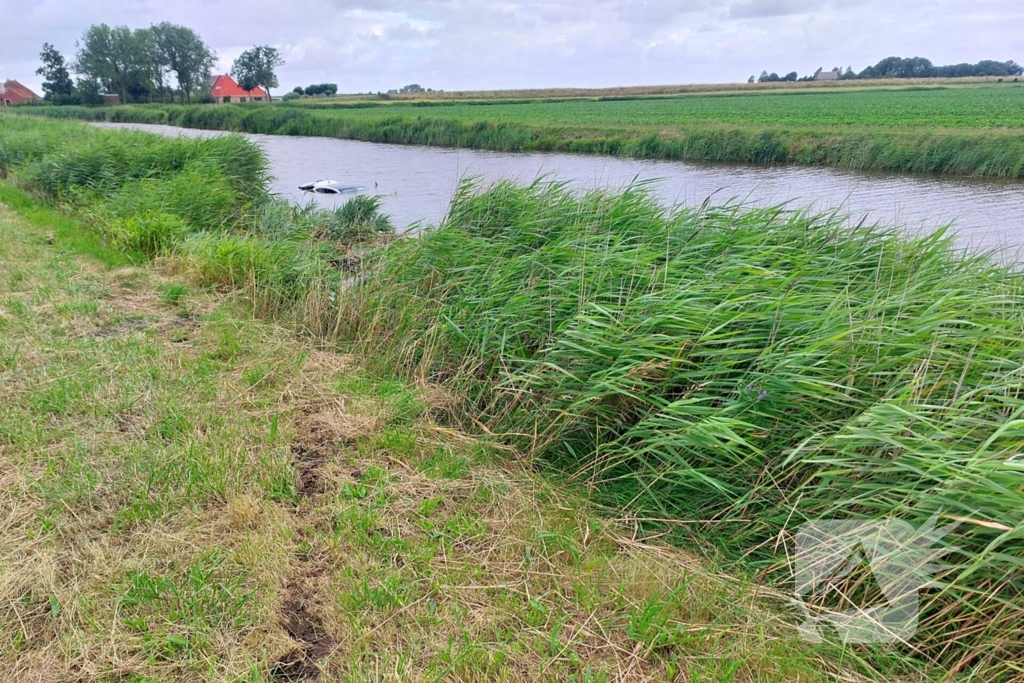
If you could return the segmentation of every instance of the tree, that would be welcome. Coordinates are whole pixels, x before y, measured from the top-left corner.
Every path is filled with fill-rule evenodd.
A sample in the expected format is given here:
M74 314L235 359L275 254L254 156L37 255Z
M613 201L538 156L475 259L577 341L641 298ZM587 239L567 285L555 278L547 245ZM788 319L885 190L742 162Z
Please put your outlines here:
M36 70L36 74L44 77L43 89L47 100L56 100L69 98L72 94L73 86L65 58L58 52L52 44L44 43L40 56L43 65Z
M261 85L267 92L269 100L273 100L269 91L279 85L275 69L286 64L275 47L265 46L255 46L243 52L233 64L231 74L243 89L250 90Z
M755 78L752 74L747 81L748 84L752 84L755 83Z
M324 96L334 96L337 92L337 84L329 83L322 83L320 84L312 84L304 89L298 88L297 89L300 93L309 96L323 95Z
M127 101L130 84L134 93L152 90L154 66L159 60L154 54L155 44L148 28L134 32L126 26L111 28L107 24L92 25L84 34L78 45L79 49L76 56L75 71L90 81L101 83L107 90L116 90L123 101Z
M784 76L782 80L788 82L796 82L798 78L798 73L794 71Z
M160 62L175 76L181 96L182 103L191 103L193 96L206 89L208 81L217 58L215 53L201 38L197 33L188 27L163 22L152 27L156 50L160 58Z

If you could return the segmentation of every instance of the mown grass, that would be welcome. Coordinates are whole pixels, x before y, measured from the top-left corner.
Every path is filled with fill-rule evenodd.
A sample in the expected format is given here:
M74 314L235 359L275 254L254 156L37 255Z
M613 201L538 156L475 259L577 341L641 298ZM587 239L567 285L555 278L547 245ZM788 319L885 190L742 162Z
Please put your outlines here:
M461 423L501 435L520 449L592 486L601 500L701 544L712 543L736 560L781 581L789 580L793 535L803 522L828 518L901 519L921 526L933 515L961 522L953 542L961 548L934 588L924 591L921 627L906 651L956 673L995 681L1021 675L1020 621L1024 616L1024 477L1020 463L1024 421L1024 287L1019 272L987 258L959 253L945 231L912 240L885 228L847 227L842 217L725 207L667 212L640 192L578 196L555 184L524 188L503 184L478 195L469 185L455 198L447 222L417 239L395 243L342 303L343 334L352 335L380 366L439 383L461 399L451 413Z
M712 565L685 552L636 537L630 525L601 515L577 494L539 477L497 440L475 438L437 424L432 417L449 400L441 389L371 373L355 358L321 350L283 328L254 320L245 298L181 280L178 257L127 267L114 252L101 261L95 244L80 252L65 237L95 229L0 183L3 199L32 219L30 223L0 206L0 522L0 668L9 680L208 681L267 683L291 680L602 681L622 680L829 681L841 670L826 648L807 645L778 615L773 594L755 583L717 573ZM899 669L884 669L873 678L890 680Z
M275 104L271 106L157 106L103 108L39 107L24 110L35 115L124 122L159 123L198 128L269 134L319 136L387 143L414 144L512 151L556 151L712 162L820 165L863 171L878 170L1017 178L1024 176L1024 133L1020 114L1024 87L1016 84L993 84L967 88L942 88L774 92L656 98L459 103L425 102L375 105L371 103Z

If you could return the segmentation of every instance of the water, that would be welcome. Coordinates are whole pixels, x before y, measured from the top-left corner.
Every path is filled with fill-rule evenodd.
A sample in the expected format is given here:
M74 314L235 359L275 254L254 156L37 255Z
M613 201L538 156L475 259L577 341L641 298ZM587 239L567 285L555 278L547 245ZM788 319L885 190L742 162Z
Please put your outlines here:
M478 176L485 184L505 177L528 183L543 174L582 188L603 187L618 188L635 181L650 182L650 191L666 204L699 205L710 197L715 204L735 200L759 206L787 203L793 207L823 211L840 209L855 221L899 225L910 231L932 230L951 223L963 247L1008 249L1016 258L1024 243L1024 182L887 174L865 174L822 168L790 167L771 168L544 153L507 153L379 144L314 137L247 135L266 151L274 178L271 191L303 203L314 196L297 190L299 184L326 178L364 187L383 197L383 207L401 230L419 222L436 223L443 219L456 186L465 175ZM96 124L107 127L127 127L170 135L207 136L224 133L154 125L132 124ZM315 201L328 206L344 203L349 197L315 196Z

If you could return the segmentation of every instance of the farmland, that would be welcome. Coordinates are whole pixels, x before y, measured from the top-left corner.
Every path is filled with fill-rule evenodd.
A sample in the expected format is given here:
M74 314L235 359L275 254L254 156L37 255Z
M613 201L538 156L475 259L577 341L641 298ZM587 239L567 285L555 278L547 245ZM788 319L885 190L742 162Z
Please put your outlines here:
M375 142L514 151L555 151L651 158L768 165L789 164L828 166L861 171L892 171L1011 178L1024 177L1024 85L991 83L966 87L773 90L605 100L586 99L458 102L336 102L260 105L194 106L152 105L106 108L32 107L27 114L124 122L161 123L199 128L270 134L319 136Z
M655 98L590 100L538 101L509 104L447 104L430 107L400 104L347 111L344 116L367 120L378 120L397 115L420 115L466 122L482 120L529 125L624 127L681 127L687 125L721 124L742 126L857 127L948 129L1001 129L1024 130L1024 85L1007 84L997 87L914 89L894 89L769 92Z

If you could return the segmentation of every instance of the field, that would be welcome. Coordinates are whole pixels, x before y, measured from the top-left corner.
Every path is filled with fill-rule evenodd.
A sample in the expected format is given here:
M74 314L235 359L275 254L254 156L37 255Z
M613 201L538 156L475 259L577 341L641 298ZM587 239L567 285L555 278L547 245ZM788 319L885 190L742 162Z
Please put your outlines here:
M814 88L651 97L460 102L438 101L383 102L313 101L268 105L119 107L107 109L37 107L24 110L31 114L99 120L158 123L256 133L319 136L403 144L417 144L511 151L558 151L729 163L822 165L862 171L895 171L1018 178L1024 176L1024 84L991 83L957 87L929 86L894 88Z
M444 91L377 94L342 94L329 98L306 98L296 101L301 104L314 105L325 101L348 102L429 102L517 100L590 99L613 98L638 98L716 93L737 94L763 92L848 91L886 88L905 89L909 87L971 87L983 84L996 84L1002 81L995 77L962 78L875 79L867 80L811 81L750 83L717 83L635 86L615 86L600 88L561 88L473 91Z
M102 680L280 680L321 669L332 679L577 680L1015 680L1024 654L1024 484L1019 457L1024 430L1024 286L1019 272L984 255L965 257L943 231L913 240L885 227L851 227L839 218L733 206L666 211L640 192L575 194L558 185L463 187L443 224L414 239L396 239L371 200L330 211L293 207L265 196L265 167L257 149L236 136L186 140L2 115L0 145L3 200L31 220L3 215L0 382L10 400L0 416L0 653L0 666L30 676L50 669ZM802 522L832 518L958 525L935 582L922 587L919 631L903 645L842 645L827 628L816 646L796 637L800 614L780 603L792 589L790 550ZM880 598L871 573L856 570L808 599L807 610L821 615ZM227 117L248 107L203 109Z
M801 127L848 127L969 130L992 129L1024 130L1024 84L1004 84L997 87L849 90L736 93L698 96L627 99L538 101L509 104L446 104L417 110L414 105L394 105L346 111L346 116L368 120L377 120L409 112L463 122L483 120L531 125L578 127L675 127L710 124ZM317 105L314 99L305 106L330 108L330 104Z

